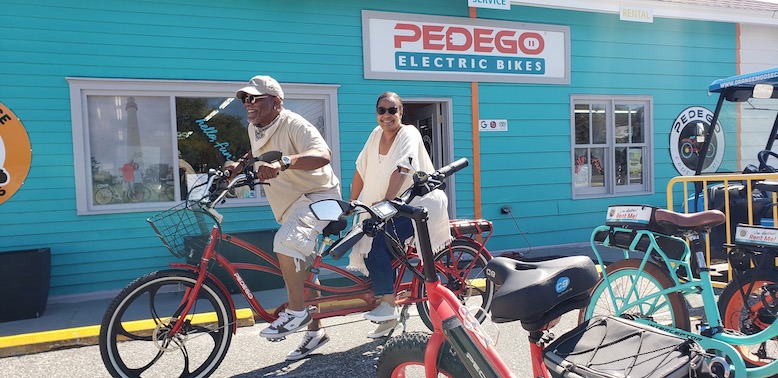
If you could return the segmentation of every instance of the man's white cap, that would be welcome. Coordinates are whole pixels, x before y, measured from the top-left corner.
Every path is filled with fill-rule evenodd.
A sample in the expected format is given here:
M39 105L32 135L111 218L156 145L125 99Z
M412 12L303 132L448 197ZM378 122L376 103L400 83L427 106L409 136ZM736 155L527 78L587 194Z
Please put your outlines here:
M242 88L236 92L236 97L242 100L247 94L256 96L265 94L274 96L283 99L284 95L282 88L278 82L270 76L259 75L254 77L249 81L248 86Z

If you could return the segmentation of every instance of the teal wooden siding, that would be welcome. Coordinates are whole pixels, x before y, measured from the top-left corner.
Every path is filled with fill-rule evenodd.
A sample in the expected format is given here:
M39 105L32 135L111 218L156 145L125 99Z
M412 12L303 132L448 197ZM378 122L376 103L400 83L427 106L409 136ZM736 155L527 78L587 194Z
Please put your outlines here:
M77 216L68 77L209 80L236 80L236 88L255 74L270 74L281 82L338 84L338 89L341 171L344 197L348 194L354 161L375 122L373 108L377 94L390 89L405 97L444 97L452 100L454 156L472 158L470 83L363 80L361 13L362 9L462 17L470 15L465 2L400 0L389 3L376 1L215 1L192 0L124 1L35 1L5 0L0 20L3 53L0 57L0 100L22 120L33 145L32 168L21 190L0 206L0 252L50 246L52 254L51 296L115 290L144 273L165 267L172 259L145 222L151 212ZM676 113L690 105L709 105L715 101L704 92L711 80L735 73L735 26L730 24L657 19L651 24L620 22L618 16L514 6L511 11L478 10L479 18L570 26L572 47L571 85L533 85L480 83L480 118L509 118L510 132L481 135L482 215L495 222L496 235L488 246L494 250L525 246L510 218L498 212L503 204L511 204L520 225L533 246L586 241L610 200L571 200L569 94L634 94L654 96L655 196L618 198L617 202L646 202L664 205L664 184L676 173L669 160L667 133ZM226 209L225 230L240 231L277 227L268 208ZM457 174L457 214L462 218L474 216L473 170L469 169Z

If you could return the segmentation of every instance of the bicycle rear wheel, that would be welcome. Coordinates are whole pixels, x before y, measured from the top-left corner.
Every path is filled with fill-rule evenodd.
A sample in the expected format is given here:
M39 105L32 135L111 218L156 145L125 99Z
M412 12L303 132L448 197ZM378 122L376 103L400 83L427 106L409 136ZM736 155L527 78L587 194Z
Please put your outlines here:
M734 280L729 282L720 295L718 301L718 308L722 318L723 326L727 329L735 330L748 335L754 334L763 330L775 321L776 316L764 306L776 306L774 298L765 290L764 285L773 285L778 284L778 271L770 269L757 272L752 270L745 272L739 279L741 285L736 284ZM774 361L778 358L778 338L774 338L764 343L752 345L735 346L748 366L762 366ZM761 301L764 293L765 302ZM745 299L741 293L740 288L745 295ZM751 285L751 292L747 291Z
M128 285L110 304L102 321L99 339L99 345L103 362L113 377L161 377L165 376L188 377L204 377L213 373L222 361L230 345L232 334L233 314L224 295L208 278L199 291L196 301L188 314L181 330L175 334L170 333L171 328L180 314L197 279L197 275L191 271L177 270L166 270L147 274Z
M668 274L653 263L646 263L644 270L640 271L641 259L624 259L607 266L606 271L610 279L610 290L602 278L592 290L591 299L588 306L580 310L579 317L579 323L598 315L628 315L648 319L660 324L671 326L688 331L691 327L688 308L684 297L679 292L672 292L658 296L637 306L633 302L674 286L674 282Z
M474 309L473 316L481 323L485 320L490 310L495 291L494 284L486 278L485 271L486 265L490 259L490 255L484 250L479 253L483 246L469 239L455 239L449 247L437 253L435 257L435 262L441 284L453 292L467 308ZM429 314L429 304L427 300L417 303L417 309L421 319L431 331L433 327ZM418 290L422 299L427 297L424 282L420 282Z

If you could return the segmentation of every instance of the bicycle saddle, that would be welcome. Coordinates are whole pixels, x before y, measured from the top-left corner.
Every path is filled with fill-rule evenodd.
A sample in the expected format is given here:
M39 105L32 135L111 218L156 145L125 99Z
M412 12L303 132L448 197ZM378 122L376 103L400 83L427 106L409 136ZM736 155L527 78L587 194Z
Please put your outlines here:
M592 260L585 256L570 256L541 261L520 261L503 257L495 257L486 265L486 276L498 286L491 306L492 322L501 323L519 320L526 331L542 330L545 325L568 311L587 306L590 298L589 291L599 281L599 275Z
M657 209L655 213L655 219L657 224L667 229L671 233L680 237L686 231L694 231L701 232L705 230L724 223L726 220L724 213L718 210L708 210L696 213L685 214L663 209Z

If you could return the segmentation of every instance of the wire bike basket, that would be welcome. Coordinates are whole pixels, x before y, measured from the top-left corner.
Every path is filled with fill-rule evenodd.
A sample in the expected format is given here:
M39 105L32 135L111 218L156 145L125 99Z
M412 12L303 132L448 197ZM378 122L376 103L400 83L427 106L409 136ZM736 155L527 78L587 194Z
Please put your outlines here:
M205 239L209 234L209 226L205 220L210 220L210 216L205 213L197 204L189 201L185 201L169 209L159 213L147 219L147 221L168 250L175 256L179 258L192 258L193 248L187 248L187 244L191 243L193 240L199 245L205 245Z

